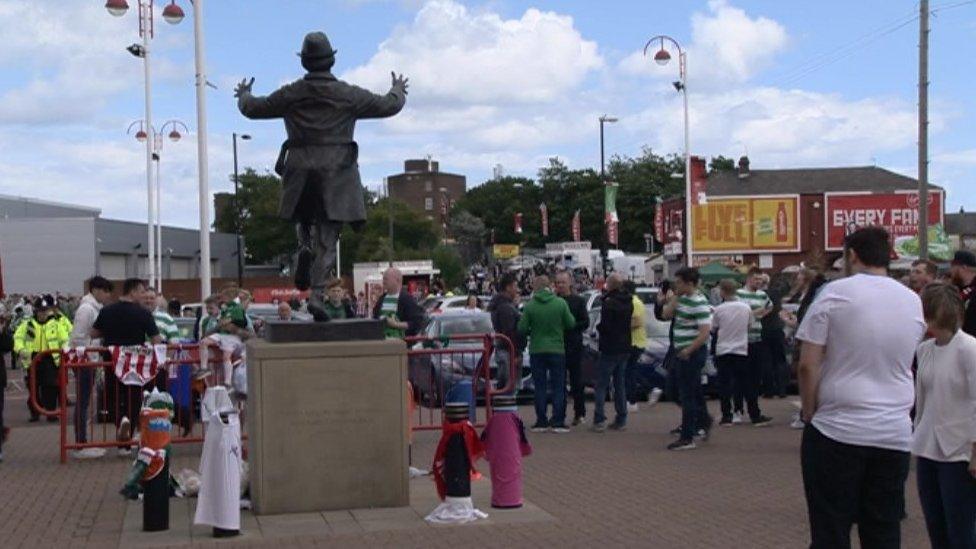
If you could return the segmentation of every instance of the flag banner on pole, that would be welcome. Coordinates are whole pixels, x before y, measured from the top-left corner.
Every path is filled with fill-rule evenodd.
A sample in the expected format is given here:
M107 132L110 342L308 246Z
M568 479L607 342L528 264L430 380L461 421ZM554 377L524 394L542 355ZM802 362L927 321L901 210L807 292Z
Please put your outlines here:
M703 205L707 203L706 192L706 160L702 157L693 156L690 158L691 190L691 200L693 206Z
M607 226L607 234L608 240L611 244L618 245L617 225L619 220L616 208L616 198L619 185L613 182L608 182L605 188L605 222Z
M548 212L547 207L545 203L541 203L539 207L541 216L542 231L542 235L546 238L549 234L549 227Z
M654 228L654 238L659 242L663 242L665 234L664 225L664 217L661 198L657 197L655 201Z
M576 210L572 222L572 237L574 242L577 242L581 241L581 225L580 210Z
M523 230L522 229L522 213L516 213L514 217L514 230L515 234L522 234Z

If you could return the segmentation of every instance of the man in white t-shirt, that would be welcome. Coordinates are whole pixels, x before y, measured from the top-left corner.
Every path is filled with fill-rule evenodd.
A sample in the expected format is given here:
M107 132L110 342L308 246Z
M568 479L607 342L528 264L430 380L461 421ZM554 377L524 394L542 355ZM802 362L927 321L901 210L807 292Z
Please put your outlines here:
M753 424L758 427L769 425L771 418L761 415L758 403L758 391L744 391L750 379L748 375L749 363L749 330L754 317L751 306L737 298L738 283L731 279L725 279L720 282L719 286L722 303L714 309L712 328L718 333L715 349L715 360L718 373L722 416L720 426L733 426L732 396L734 392L739 400L744 395L748 411Z
M889 235L883 228L862 228L845 238L845 261L850 276L824 286L807 313L795 337L802 342L798 378L805 428L800 452L813 548L849 547L851 525L857 522L861 547L898 547L900 543L900 524L904 511L904 484L908 474L912 424L909 415L915 398L911 367L915 350L925 331L920 299L915 293L887 275L890 253Z

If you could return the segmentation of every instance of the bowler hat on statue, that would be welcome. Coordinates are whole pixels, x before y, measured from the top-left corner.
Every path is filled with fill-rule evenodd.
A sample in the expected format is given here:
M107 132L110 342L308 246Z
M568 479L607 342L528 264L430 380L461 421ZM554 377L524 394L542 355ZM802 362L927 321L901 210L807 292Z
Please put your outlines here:
M334 57L337 51L332 48L329 40L325 34L321 32L311 32L306 35L303 43L302 50L298 55L303 58L308 59L322 59Z

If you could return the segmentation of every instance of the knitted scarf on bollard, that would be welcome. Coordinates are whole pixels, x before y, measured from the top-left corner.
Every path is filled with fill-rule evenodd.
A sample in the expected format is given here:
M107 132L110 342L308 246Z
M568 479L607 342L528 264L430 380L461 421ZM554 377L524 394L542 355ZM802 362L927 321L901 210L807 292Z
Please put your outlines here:
M476 431L469 421L463 421L454 423L444 423L441 437L433 460L432 471L439 498L443 501L446 496L446 486L444 476L445 455L448 441L455 435L459 434L463 436L469 459L471 479L476 480L482 477L474 466L475 462L484 455L484 447Z

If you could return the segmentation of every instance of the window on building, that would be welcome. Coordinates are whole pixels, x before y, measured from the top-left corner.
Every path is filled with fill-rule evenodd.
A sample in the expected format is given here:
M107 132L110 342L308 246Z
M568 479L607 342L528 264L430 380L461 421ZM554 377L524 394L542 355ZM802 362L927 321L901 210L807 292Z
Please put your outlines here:
M426 181L425 182L425 191L427 192L431 192L432 190L432 181L428 180Z
M429 197L425 199L425 210L429 211L433 210L433 198Z

